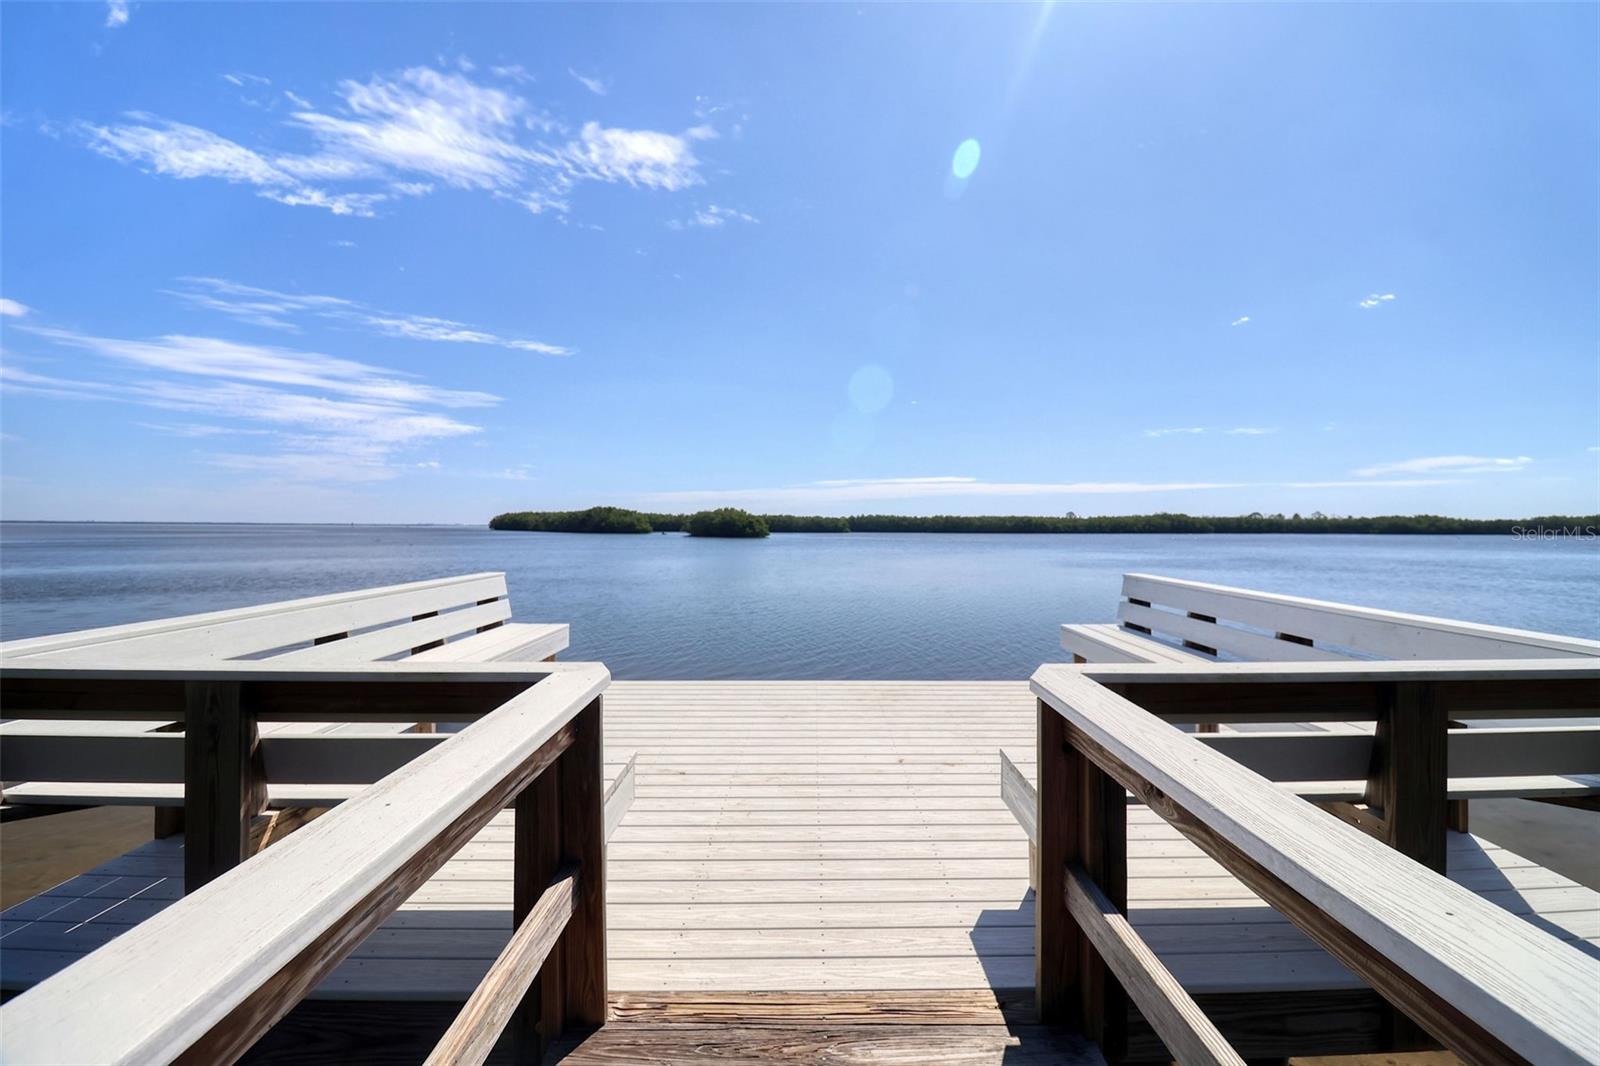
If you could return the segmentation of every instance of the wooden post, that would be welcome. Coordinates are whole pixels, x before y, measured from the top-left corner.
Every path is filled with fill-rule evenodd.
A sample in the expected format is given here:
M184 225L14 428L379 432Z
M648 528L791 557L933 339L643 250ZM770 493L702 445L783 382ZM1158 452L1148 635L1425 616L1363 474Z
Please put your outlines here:
M242 862L250 855L250 827L252 819L265 808L266 794L255 718L241 708L240 683L187 682L185 719L184 844L185 892L190 893Z
M1125 915L1127 908L1127 805L1125 789L1079 751L1073 750L1068 755L1075 762L1080 791L1078 818L1079 861L1088 877L1115 907ZM1105 1058L1113 1063L1126 1056L1129 1005L1127 995L1087 936L1080 934L1078 955L1080 1008L1085 1035L1099 1044Z
M514 806L513 930L520 927L561 861L561 819L560 762L559 758L517 797ZM508 1028L512 1029L514 1062L520 1064L540 1062L550 1043L564 1028L565 993L562 978L561 947L559 941L545 960L538 977L518 1007Z
M1430 685L1424 682L1399 682L1383 686L1376 726L1373 759L1366 790L1366 802L1383 820L1382 840L1398 851L1442 874L1446 867L1448 717Z
M578 864L580 871L579 899L561 941L566 1022L579 1028L604 1026L607 1016L604 805L602 703L598 697L574 718L576 738L560 759L561 829L563 861Z
M1066 906L1066 862L1078 855L1078 823L1075 811L1081 788L1078 778L1081 763L1068 748L1065 719L1041 699L1037 703L1037 769L1038 867L1035 916L1036 1005L1040 1021L1057 1025L1075 1020L1079 1006L1075 992L1082 935Z

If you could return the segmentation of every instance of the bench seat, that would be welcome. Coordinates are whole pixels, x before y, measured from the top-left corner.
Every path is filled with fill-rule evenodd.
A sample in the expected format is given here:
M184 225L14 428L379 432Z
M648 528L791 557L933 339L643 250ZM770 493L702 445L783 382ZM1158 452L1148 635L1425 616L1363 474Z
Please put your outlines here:
M570 640L570 627L565 624L551 624L507 622L487 631L456 639L438 647L414 654L410 658L416 660L446 662L544 661L553 658L568 647Z
M1061 643L1064 649L1087 662L1174 663L1189 665L1204 661L1214 661L1212 657L1160 641L1115 623L1099 624L1066 624L1062 626Z

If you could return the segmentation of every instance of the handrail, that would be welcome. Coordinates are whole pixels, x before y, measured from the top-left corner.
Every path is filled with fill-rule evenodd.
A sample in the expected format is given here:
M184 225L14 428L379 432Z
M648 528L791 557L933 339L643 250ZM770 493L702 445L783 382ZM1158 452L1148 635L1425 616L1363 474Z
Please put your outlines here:
M599 700L610 676L600 664L562 664L488 714L279 844L233 869L0 1008L6 1063L232 1061L319 983L321 979L514 797L526 797L544 770L561 757L559 847L583 869L580 918L568 932L567 970L580 974L582 987L567 994L567 1017L596 1025L604 1013L604 919ZM530 871L518 870L519 887Z
M569 864L557 873L521 924L425 1062L425 1066L477 1066L486 1060L517 1008L523 1001L576 910L580 884L578 868Z
M1102 891L1079 864L1070 865L1066 881L1066 905L1081 928L1179 1063L1185 1066L1245 1066L1245 1060L1239 1056L1129 923L1128 919Z
M1106 677L1142 676L1198 686L1217 678L1218 665L1180 670L1046 665L1033 674L1032 687L1040 702L1040 884L1039 888L1040 1008L1047 1015L1064 1011L1073 980L1063 953L1071 944L1064 869L1074 850L1096 845L1096 817L1112 820L1121 804L1103 804L1104 814L1090 811L1075 831L1063 825L1073 788L1093 796L1092 778L1104 774L1119 792L1127 788L1443 1043L1477 1061L1600 1062L1600 1036L1591 1023L1592 995L1600 983L1600 963L1256 774L1106 687ZM1286 676L1334 680L1381 676L1427 681L1445 691L1490 677L1489 664L1439 662L1390 671L1385 664L1319 664L1232 671L1231 685L1260 684L1269 690ZM1515 684L1554 677L1585 690L1591 703L1600 690L1600 665L1518 661L1492 663L1494 679Z

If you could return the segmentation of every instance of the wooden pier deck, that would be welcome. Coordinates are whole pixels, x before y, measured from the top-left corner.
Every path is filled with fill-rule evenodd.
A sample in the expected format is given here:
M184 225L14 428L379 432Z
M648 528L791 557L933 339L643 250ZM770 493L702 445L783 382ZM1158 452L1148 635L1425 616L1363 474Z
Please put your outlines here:
M996 750L1004 747L1026 773L1032 773L1035 704L1024 682L716 682L614 682L605 694L604 727L608 775L636 755L636 800L609 841L607 859L609 984L619 1003L646 1014L681 1003L704 1016L720 994L962 992L997 1009L1004 993L1033 986L1033 913L1026 837L999 797ZM1135 926L1192 994L1363 988L1357 979L1164 821L1142 807L1129 815L1129 914ZM476 986L511 932L511 829L509 812L480 832L320 986L318 999L460 1001ZM158 840L0 915L0 980L11 990L34 984L182 896L181 839ZM1479 837L1451 834L1448 876L1493 902L1600 956L1600 895Z

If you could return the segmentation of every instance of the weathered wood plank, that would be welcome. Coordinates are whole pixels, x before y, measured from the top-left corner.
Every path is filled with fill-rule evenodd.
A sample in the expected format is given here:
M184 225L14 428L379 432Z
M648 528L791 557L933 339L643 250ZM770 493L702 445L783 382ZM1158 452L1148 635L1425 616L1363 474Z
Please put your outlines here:
M1222 1066L1245 1066L1241 1059L1151 949L1146 945L1117 905L1099 887L1084 868L1075 864L1069 867L1066 883L1066 905L1090 942L1178 1062Z
M1485 1057L1518 1056L1533 1062L1600 1058L1600 1040L1593 1031L1576 1025L1573 1007L1600 978L1600 964L1533 927L1509 919L1480 898L1415 865L1321 811L1288 797L1268 782L1123 701L1081 672L1044 666L1034 675L1034 690L1084 732L1083 746L1100 764L1309 932L1319 943L1448 1044Z
M573 914L581 880L578 869L569 867L559 870L505 946L450 1027L426 1060L426 1066L481 1066L532 984Z
M322 819L314 830L294 835L138 926L0 1009L10 1062L109 1061L232 1060L317 984L358 944L572 742L571 717L604 689L609 677L597 666L558 673ZM197 932L192 916L204 916L205 928Z

